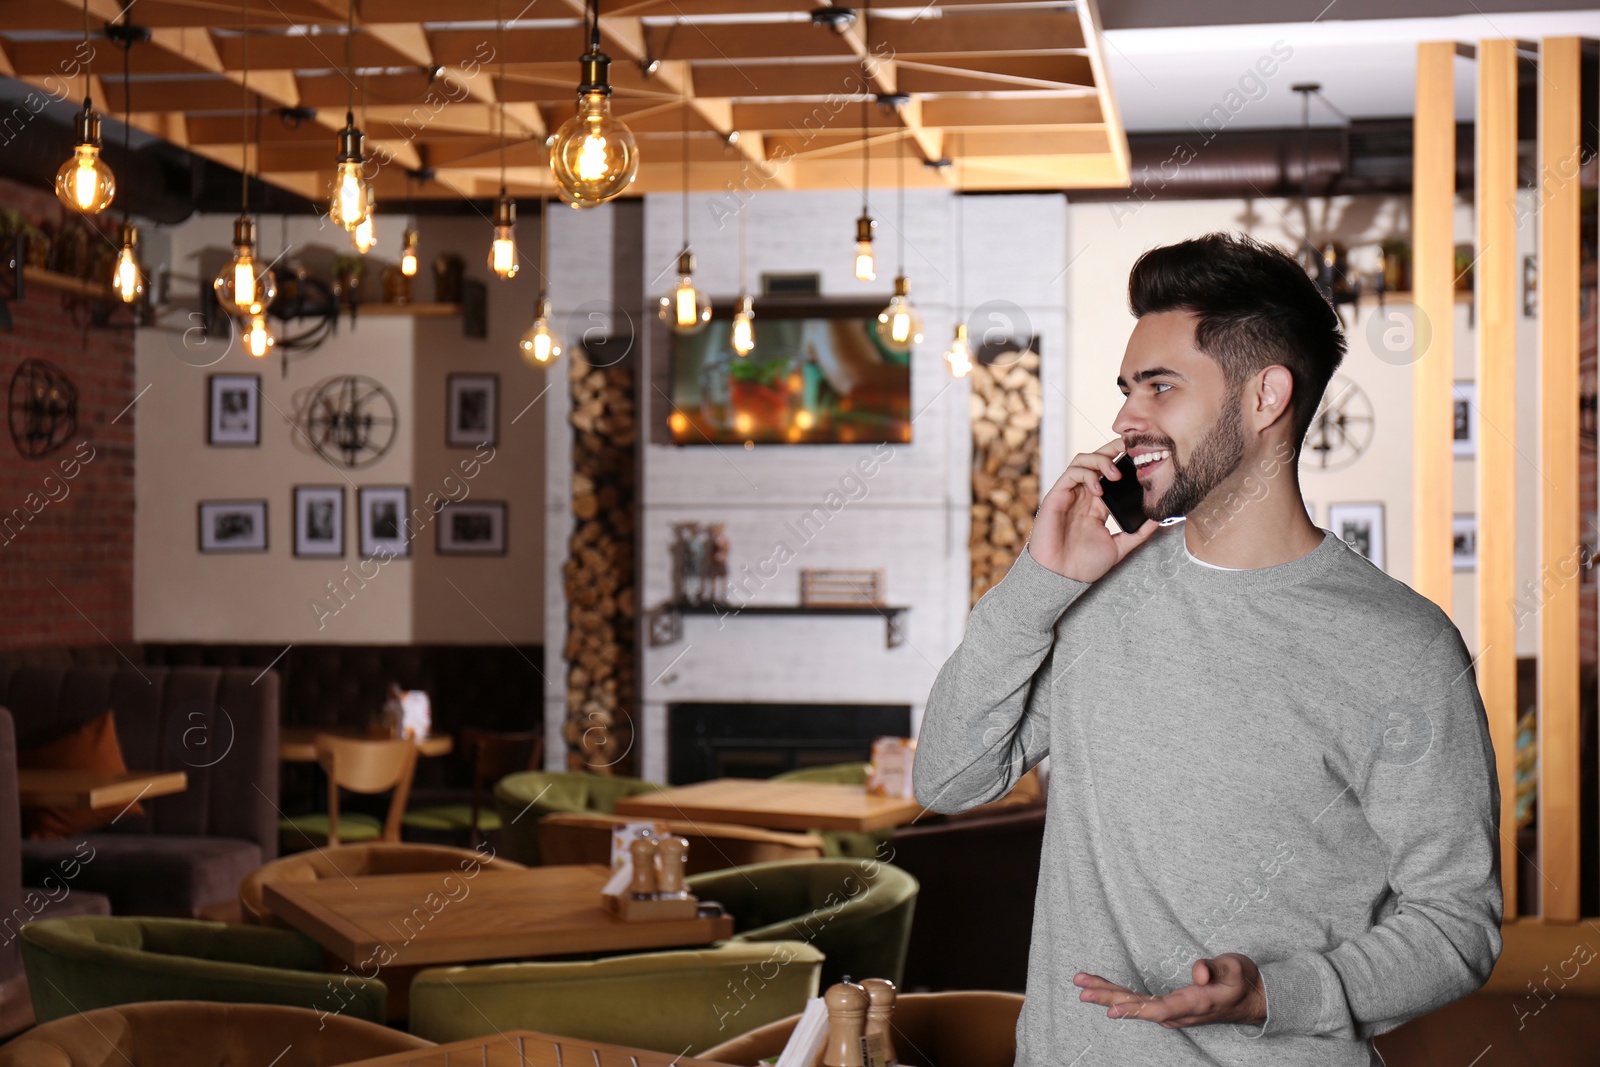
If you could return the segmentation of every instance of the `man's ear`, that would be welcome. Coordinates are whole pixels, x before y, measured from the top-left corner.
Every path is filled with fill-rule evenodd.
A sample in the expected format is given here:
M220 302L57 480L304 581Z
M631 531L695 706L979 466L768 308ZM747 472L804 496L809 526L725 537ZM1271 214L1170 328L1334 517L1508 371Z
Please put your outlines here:
M1292 375L1288 368L1280 364L1273 364L1263 369L1260 373L1255 391L1246 414L1255 430L1262 431L1279 420L1291 416L1294 384Z

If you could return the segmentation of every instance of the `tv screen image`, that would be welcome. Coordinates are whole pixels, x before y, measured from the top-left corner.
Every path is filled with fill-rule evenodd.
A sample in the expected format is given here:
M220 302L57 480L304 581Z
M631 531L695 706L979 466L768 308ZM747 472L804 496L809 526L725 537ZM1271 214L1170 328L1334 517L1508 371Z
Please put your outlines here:
M668 425L673 444L709 444L899 443L911 441L910 352L897 352L880 341L876 310L862 305L805 310L758 306L754 318L755 349L741 358L731 345L731 312L717 313L708 327L694 335L666 334L671 380Z

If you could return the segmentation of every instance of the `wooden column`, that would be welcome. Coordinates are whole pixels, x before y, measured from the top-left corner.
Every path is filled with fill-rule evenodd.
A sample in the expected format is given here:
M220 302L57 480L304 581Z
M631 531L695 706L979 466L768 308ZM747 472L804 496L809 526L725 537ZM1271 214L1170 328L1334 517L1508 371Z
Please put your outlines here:
M1456 50L1454 42L1422 42L1417 45L1417 63L1412 206L1416 362L1414 366L1414 566L1413 587L1448 612L1451 606L1452 556L1453 378L1455 134L1453 67Z
M1515 40L1482 40L1478 50L1478 108L1476 138L1476 206L1479 255L1475 271L1478 322L1476 379L1479 426L1477 451L1478 581L1478 640L1477 681L1487 712L1500 786L1500 845L1506 918L1517 916L1516 791L1515 787L1517 718L1516 683L1515 552L1516 522L1515 492L1517 257L1516 223L1517 105L1517 57Z
M1545 920L1576 921L1579 917L1579 559L1579 419L1578 396L1579 291L1580 41L1575 37L1557 37L1540 40L1538 91L1538 256L1540 307L1539 581L1542 596L1538 658L1539 732L1538 859L1544 875L1541 915Z

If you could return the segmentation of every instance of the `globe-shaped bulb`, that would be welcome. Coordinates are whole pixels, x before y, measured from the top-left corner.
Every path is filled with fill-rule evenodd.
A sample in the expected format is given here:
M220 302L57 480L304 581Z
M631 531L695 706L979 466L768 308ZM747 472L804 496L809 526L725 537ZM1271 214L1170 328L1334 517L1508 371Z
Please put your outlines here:
M549 163L557 186L575 206L594 206L615 198L631 184L638 172L639 152L633 134L624 123L612 115L608 91L592 90L580 94L576 113L560 127L550 148Z

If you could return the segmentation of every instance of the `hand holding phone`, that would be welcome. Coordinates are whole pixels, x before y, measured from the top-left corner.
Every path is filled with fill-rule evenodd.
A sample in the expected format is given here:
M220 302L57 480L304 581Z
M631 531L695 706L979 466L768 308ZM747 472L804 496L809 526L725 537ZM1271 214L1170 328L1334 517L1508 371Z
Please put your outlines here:
M1095 582L1158 529L1158 524L1142 514L1142 493L1130 459L1124 453L1120 437L1093 452L1078 454L1042 501L1027 548L1037 562L1066 577L1085 582ZM1126 532L1112 534L1105 524L1115 495L1122 498L1116 505L1118 525ZM1128 469L1121 470L1115 460L1120 456Z

